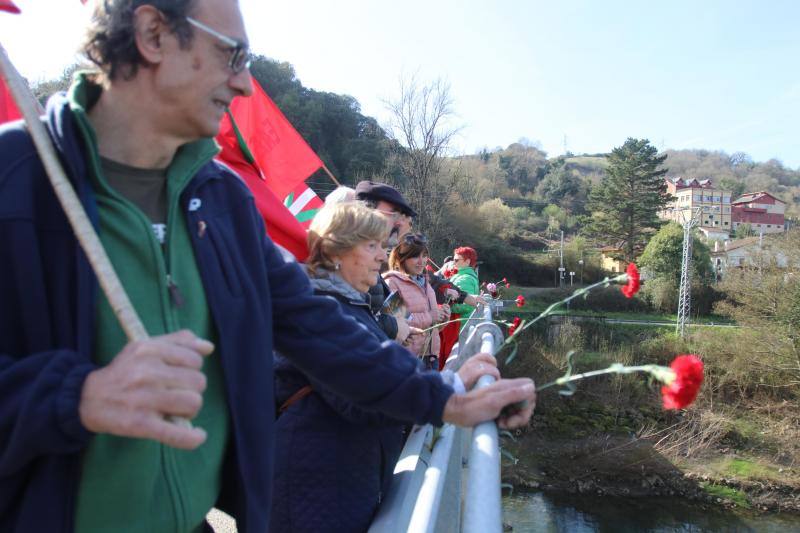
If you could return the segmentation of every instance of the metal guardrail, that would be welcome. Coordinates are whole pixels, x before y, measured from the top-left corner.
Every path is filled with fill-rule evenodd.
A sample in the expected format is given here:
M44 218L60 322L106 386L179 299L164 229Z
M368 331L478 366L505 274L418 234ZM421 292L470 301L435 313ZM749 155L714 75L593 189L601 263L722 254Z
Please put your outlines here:
M472 429L446 425L440 429L427 425L413 428L396 465L391 486L369 530L370 533L392 533L405 531L439 533L489 533L502 531L499 439L495 422L485 422ZM459 339L445 367L456 372L466 359L481 351L494 354L504 338L498 326L492 322L492 307L488 305L475 310L460 333ZM487 375L480 378L475 387L486 387L495 380ZM461 489L466 478L466 493Z

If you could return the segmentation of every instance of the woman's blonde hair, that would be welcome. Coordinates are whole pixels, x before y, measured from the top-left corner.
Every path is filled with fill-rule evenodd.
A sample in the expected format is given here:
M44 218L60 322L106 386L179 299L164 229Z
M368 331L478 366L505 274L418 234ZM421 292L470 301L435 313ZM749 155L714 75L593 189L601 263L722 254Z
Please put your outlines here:
M389 231L385 217L379 213L367 207L360 202L344 202L325 206L318 211L310 226L307 237L309 253L306 263L308 270L313 274L317 268L323 268L329 270L335 270L333 257L347 252L363 242L373 240L382 242L386 240Z

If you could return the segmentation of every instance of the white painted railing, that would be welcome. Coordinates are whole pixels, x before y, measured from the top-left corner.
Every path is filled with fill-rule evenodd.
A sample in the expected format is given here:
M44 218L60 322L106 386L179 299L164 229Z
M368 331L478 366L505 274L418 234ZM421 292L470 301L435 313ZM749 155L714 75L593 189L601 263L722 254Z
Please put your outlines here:
M457 533L462 531L472 533L502 532L500 457L497 426L494 422L485 422L471 429L446 425L440 429L427 425L413 428L395 468L392 484L370 528L370 533L418 532ZM481 351L494 354L502 343L503 337L501 330L492 320L493 308L489 305L475 309L461 332L459 340L446 364L446 368L456 371L465 360ZM495 380L487 375L480 378L476 387L486 387ZM466 479L466 491L462 490Z

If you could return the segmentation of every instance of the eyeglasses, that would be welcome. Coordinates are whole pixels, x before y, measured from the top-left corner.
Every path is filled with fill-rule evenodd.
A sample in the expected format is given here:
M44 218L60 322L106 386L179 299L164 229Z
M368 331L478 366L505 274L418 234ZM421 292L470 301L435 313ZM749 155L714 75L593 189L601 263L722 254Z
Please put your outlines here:
M426 246L428 242L426 237L420 233L414 234L409 233L404 236L404 242L407 244L416 244Z
M228 66L234 74L238 74L245 69L249 69L251 64L249 53L249 48L247 44L227 36L190 17L185 18L190 24L216 38L228 46L229 55Z

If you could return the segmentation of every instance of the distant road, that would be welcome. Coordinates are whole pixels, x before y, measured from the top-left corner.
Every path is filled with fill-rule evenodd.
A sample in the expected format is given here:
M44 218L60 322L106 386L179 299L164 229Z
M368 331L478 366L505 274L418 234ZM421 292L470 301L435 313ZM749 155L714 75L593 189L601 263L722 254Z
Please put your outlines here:
M572 318L595 320L601 320L607 323L627 324L631 324L655 326L676 326L675 322L652 321L642 320L637 320L621 319L600 317L594 318L595 317L573 316ZM691 327L710 327L733 328L738 328L741 326L730 324L700 323L695 323L689 322L687 325Z

